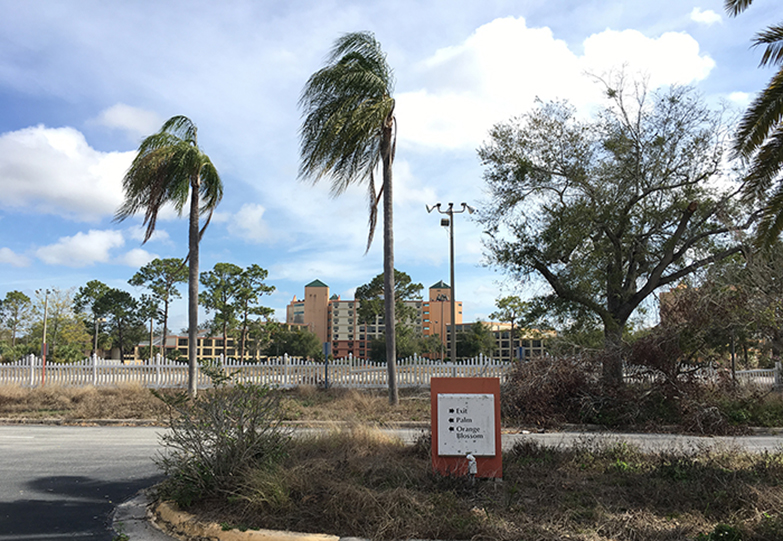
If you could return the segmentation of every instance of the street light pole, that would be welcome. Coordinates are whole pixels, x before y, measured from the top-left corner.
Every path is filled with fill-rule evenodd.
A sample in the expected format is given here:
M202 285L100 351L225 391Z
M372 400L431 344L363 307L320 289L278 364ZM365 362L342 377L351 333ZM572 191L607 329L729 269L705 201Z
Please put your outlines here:
M45 291L45 304L44 308L43 329L41 348L42 364L42 386L45 385L46 355L47 351L46 337L47 329L48 303L48 296L50 292L47 288ZM35 291L40 294L41 290Z
M451 359L453 363L456 363L456 315L455 271L454 268L454 214L462 213L467 210L470 215L476 210L465 203L461 203L462 210L454 210L454 205L450 202L446 210L441 210L441 203L437 203L433 206L426 206L428 213L436 208L440 214L445 214L449 217L441 220L441 226L449 226L450 248L450 271L451 303L450 307L451 317Z

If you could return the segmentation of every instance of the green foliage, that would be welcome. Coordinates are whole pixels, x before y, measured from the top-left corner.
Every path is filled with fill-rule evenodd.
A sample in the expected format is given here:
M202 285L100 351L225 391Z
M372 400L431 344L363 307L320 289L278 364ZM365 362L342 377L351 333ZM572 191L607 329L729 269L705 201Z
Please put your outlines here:
M157 309L157 303L163 303L162 314L156 314L154 318L160 318L162 325L161 353L163 353L168 322L169 306L173 300L181 297L175 285L188 281L188 269L182 259L177 258L157 259L157 258L140 268L128 282L132 286L138 287L145 286L150 292ZM149 317L153 317L151 313Z
M719 114L708 109L692 89L679 87L646 94L642 85L624 85L622 76L605 83L609 105L592 119L582 120L571 106L561 102L540 103L536 109L519 118L492 128L488 142L479 150L492 203L482 211L481 220L489 235L485 248L489 262L515 277L535 276L545 281L551 290L537 299L558 316L577 320L587 314L601 322L609 349L620 345L622 334L632 314L657 288L677 282L707 265L740 251L735 232L751 225L747 210L731 200L733 191L723 160L724 129ZM613 385L622 381L622 366L618 356L606 356L603 376Z
M277 324L270 329L270 341L266 348L266 354L272 356L279 356L286 354L292 356L309 358L319 360L323 360L323 351L321 342L316 334L303 327L292 327Z
M242 273L241 267L230 263L216 263L213 270L201 273L200 282L205 287L199 295L200 305L210 312L214 312L213 327L222 329L223 343L223 354L226 355L228 328L235 326L237 307L234 302L239 286L239 278Z
M491 355L496 345L495 340L488 326L478 321L471 325L467 331L462 331L457 333L457 357L462 358L474 358L481 354L487 355Z
M735 527L724 524L717 524L713 530L713 531L708 534L699 534L696 539L696 541L742 541L743 537L741 531Z
M32 308L34 322L30 327L30 336L34 337L30 342L37 343L38 347L35 354L40 355L40 343L43 332L44 312L47 316L46 341L48 348L47 360L58 361L58 349L62 346L73 344L84 352L90 351L90 342L83 319L79 314L74 313L73 306L73 289L61 290L57 288L48 290L48 296L45 291L37 291L35 301Z
M520 321L524 319L530 308L530 304L521 300L518 296L507 296L496 299L496 303L498 310L490 314L489 318L494 321L507 322L511 323L512 333L512 341L516 336L514 332L515 323L519 327Z
M368 283L358 287L355 293L355 299L361 302L357 310L358 322L362 324L374 324L377 316L383 316L384 310L384 274L379 274ZM395 314L398 322L404 323L408 320L415 318L417 311L412 307L406 306L404 301L421 300L421 292L424 286L419 283L413 283L411 277L406 273L395 269L394 273L395 289ZM405 356L401 352L398 356ZM402 347L398 343L398 348Z
M271 294L276 288L263 283L269 273L256 264L252 264L244 270L240 276L239 285L235 297L241 326L239 340L239 356L243 357L246 350L250 329L253 323L249 316L256 315L267 319L274 311L270 308L260 305L260 299L262 295Z
M442 343L438 335L423 336L410 327L401 325L396 327L395 331L398 357L402 359L411 357L416 354L437 353L441 351ZM379 362L386 362L386 347L385 334L371 340L369 344L369 357L372 361Z
M205 365L201 369L212 378L213 388L190 400L187 394L165 395L154 393L169 406L169 430L160 437L165 450L156 461L168 477L161 487L161 493L184 507L212 495L234 493L242 482L243 476L253 469L272 468L284 455L288 438L279 424L281 418L278 395L267 387L251 384L231 384L231 377L223 374L219 369Z
M16 339L19 333L23 332L30 323L31 308L32 304L31 299L26 295L18 290L14 290L7 293L4 299L0 303L0 322L10 333L12 346L16 345Z
M124 352L128 351L141 341L145 333L144 323L141 317L138 303L128 292L114 288L110 288L94 301L93 309L96 314L107 319L107 323L112 329L112 335L113 345L120 349L120 358L123 359Z
M275 287L266 285L263 281L268 274L266 270L254 264L245 269L231 263L217 263L212 270L202 273L200 279L205 289L199 296L202 306L215 313L211 327L221 329L224 340L223 353L226 354L227 342L226 338L231 334L238 335L240 357L245 353L247 339L251 324L250 315L268 316L274 311L259 304L261 296L273 292Z

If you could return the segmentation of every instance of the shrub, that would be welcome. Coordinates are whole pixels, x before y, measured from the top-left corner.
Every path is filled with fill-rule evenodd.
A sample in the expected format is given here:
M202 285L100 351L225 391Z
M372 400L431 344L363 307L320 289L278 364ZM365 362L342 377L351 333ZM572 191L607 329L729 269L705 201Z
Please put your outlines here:
M212 377L214 387L201 393L196 399L191 400L185 393L171 397L156 394L169 406L170 430L160 437L165 450L156 461L168 477L161 488L162 496L174 499L179 505L186 506L205 497L233 492L247 471L272 467L284 454L288 437L279 424L280 414L277 394L267 387L253 384L237 383L229 386L229 379L207 367L205 371Z

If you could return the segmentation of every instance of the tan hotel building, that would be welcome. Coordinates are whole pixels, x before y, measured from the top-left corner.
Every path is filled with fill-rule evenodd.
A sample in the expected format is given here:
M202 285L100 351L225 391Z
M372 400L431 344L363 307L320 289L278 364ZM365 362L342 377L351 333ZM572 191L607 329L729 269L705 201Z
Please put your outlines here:
M382 316L377 316L375 321L365 325L358 322L357 309L360 301L352 300L343 300L337 295L330 295L329 286L319 280L315 280L305 286L304 299L299 299L295 296L286 308L286 323L306 326L320 338L321 342L330 342L332 354L337 358L351 355L364 359L369 353L371 340L384 334L385 326ZM409 300L404 303L415 309L415 315L410 321L406 322L425 336L437 334L443 341L450 323L450 287L441 281L429 288L429 300ZM455 318L458 324L462 323L462 303L458 301L455 308Z

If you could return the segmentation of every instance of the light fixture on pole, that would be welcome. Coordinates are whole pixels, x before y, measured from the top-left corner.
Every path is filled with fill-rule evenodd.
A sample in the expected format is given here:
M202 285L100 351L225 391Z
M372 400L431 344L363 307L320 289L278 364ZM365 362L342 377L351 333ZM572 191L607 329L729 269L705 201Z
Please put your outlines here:
M434 205L425 205L428 213L436 209L439 213L447 215L449 217L441 219L441 225L445 227L449 227L450 247L450 265L451 309L451 347L450 352L452 362L456 363L456 321L455 312L456 300L455 287L454 264L454 214L462 213L466 211L471 214L476 210L468 205L465 202L461 203L462 210L454 210L454 205L450 202L446 210L441 210L441 202Z

